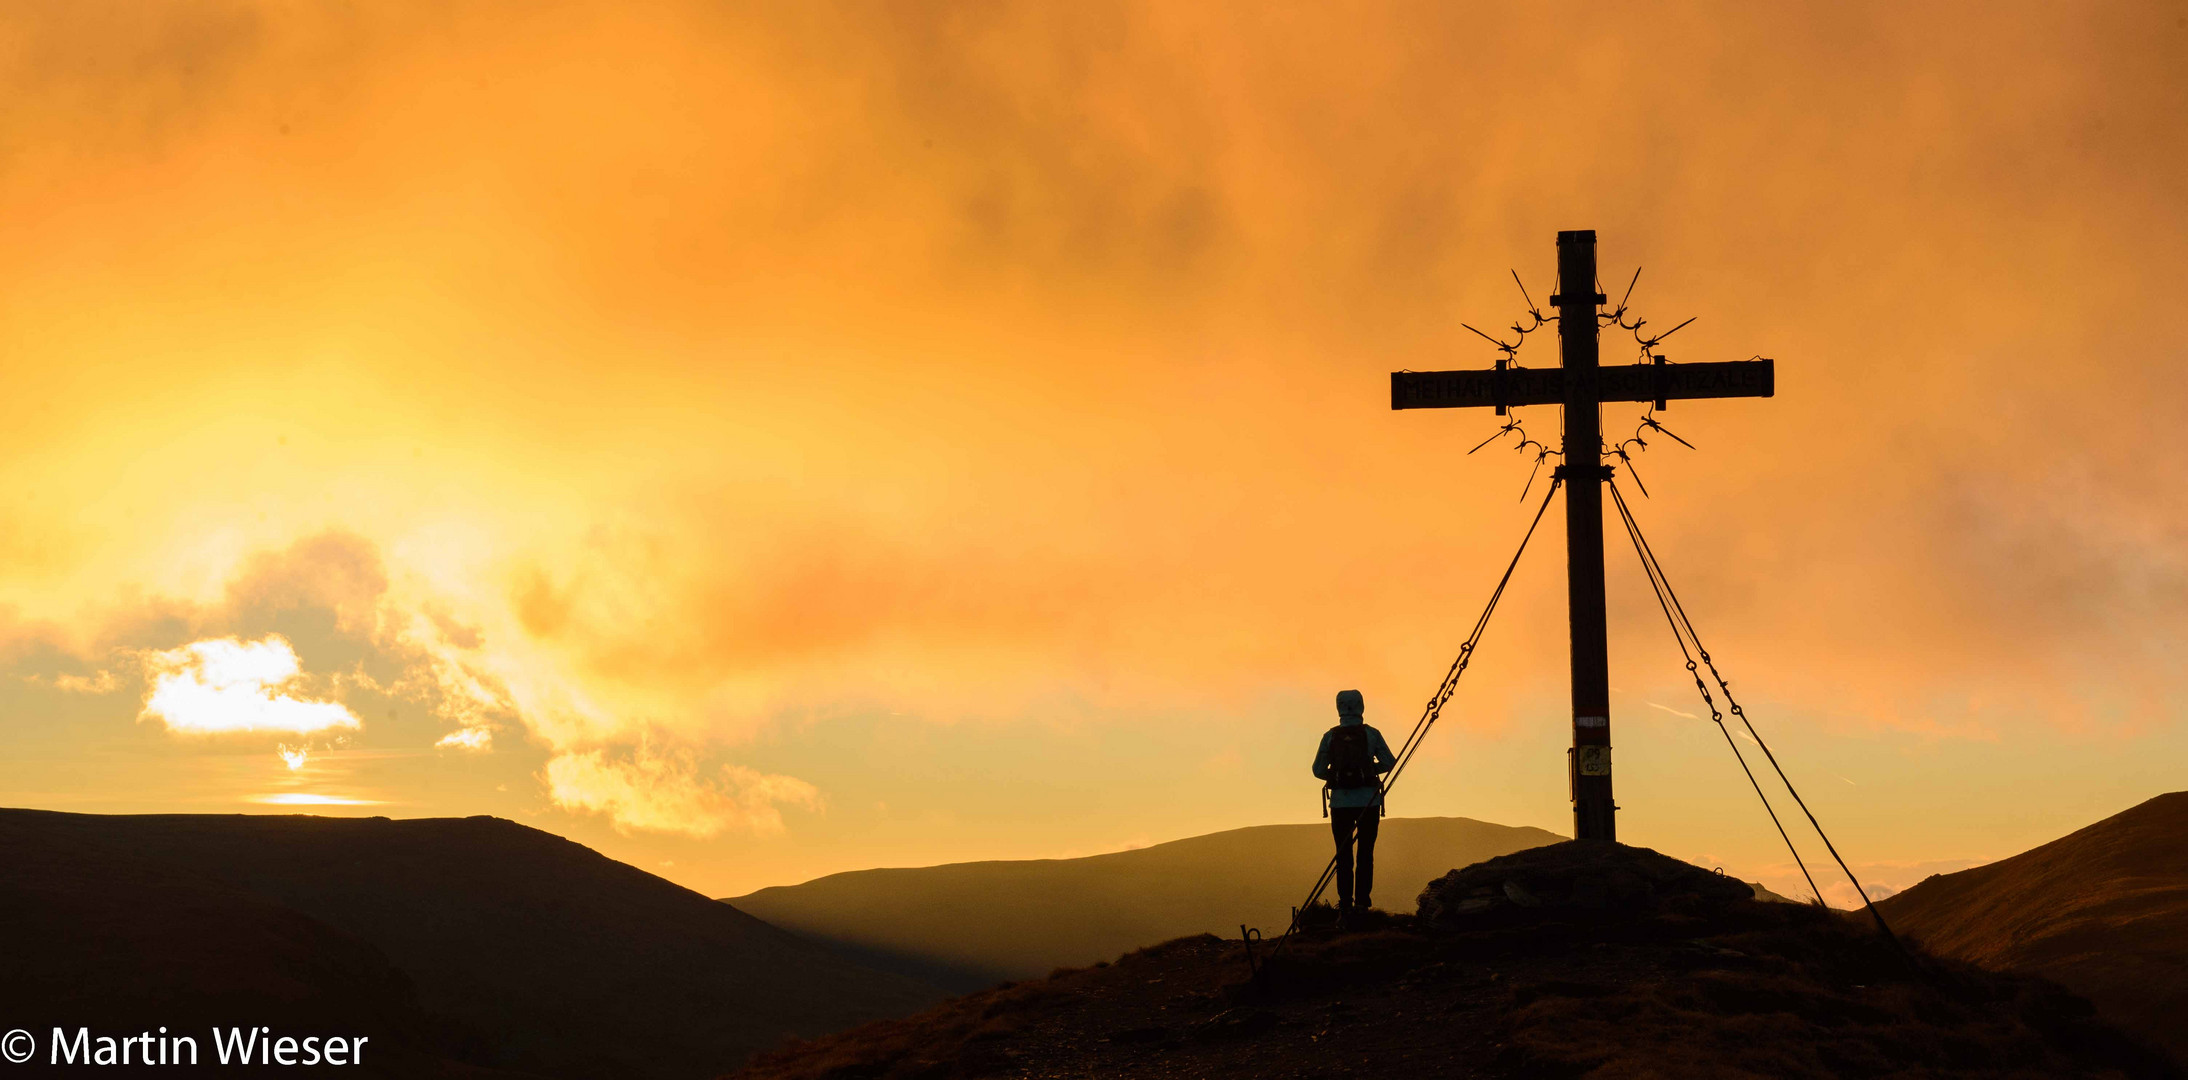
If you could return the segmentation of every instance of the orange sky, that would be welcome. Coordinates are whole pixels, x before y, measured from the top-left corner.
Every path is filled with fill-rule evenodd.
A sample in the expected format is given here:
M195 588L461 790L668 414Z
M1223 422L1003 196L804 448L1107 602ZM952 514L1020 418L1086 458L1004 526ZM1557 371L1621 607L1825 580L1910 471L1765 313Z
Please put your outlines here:
M283 4L208 1L144 5L21 4L0 15L0 366L0 802L64 809L510 815L719 895L861 866L1082 853L1317 812L1306 764L1336 688L1361 687L1385 730L1408 728L1522 528L1522 457L1463 451L1493 430L1487 415L1388 411L1388 371L1488 364L1494 353L1458 325L1503 326L1523 311L1507 268L1548 293L1558 229L1597 229L1607 283L1646 265L1634 301L1678 360L1778 359L1776 399L1676 404L1664 419L1699 450L1652 444L1639 513L1736 687L1847 851L1888 885L2021 849L2180 783L2188 582L2183 499L2188 19L2173 5L1543 5L1172 5ZM1553 529L1525 567L1466 687L1392 809L1566 829L1562 540ZM1782 850L1693 697L1630 559L1609 547L1622 838L1789 885Z

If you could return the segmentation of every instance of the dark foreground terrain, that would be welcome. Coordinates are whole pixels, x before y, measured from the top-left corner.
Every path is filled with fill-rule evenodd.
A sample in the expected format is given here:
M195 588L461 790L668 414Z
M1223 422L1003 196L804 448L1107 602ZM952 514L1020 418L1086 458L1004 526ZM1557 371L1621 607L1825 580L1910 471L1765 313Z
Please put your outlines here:
M550 834L493 818L403 820L221 815L106 816L0 809L0 1028L33 1031L44 1063L52 1025L120 1038L166 1028L197 1038L201 1062L212 1062L209 1026L262 1025L288 1036L364 1035L372 1039L355 1074L415 1078L508 1076L703 1078L738 1066L755 1050L926 1006L943 995L930 986L864 967L725 905Z
M1859 916L1755 899L1745 886L1639 848L1569 842L1507 856L1454 872L1427 888L1417 916L1384 916L1352 931L1316 930L1292 941L1252 979L1244 945L1210 936L1183 938L1101 965L968 995L921 1014L785 1047L735 1075L745 1080L1013 1077L1499 1077L1935 1077L2177 1077L2163 1056L2095 1019L2089 1003L2040 978L2000 974L1899 949Z
M772 924L841 948L866 962L963 992L1108 959L1145 945L1203 932L1235 933L1238 925L1281 925L1331 853L1328 826L1317 824L1259 826L1203 835L1134 850L1073 859L991 861L839 873L794 886L765 889L728 901ZM1382 821L1377 873L1385 895L1404 901L1448 869L1565 839L1540 829L1504 826L1467 818L1391 818Z
M2053 842L1995 863L1927 880L1879 905L1893 924L1937 953L1991 968L2042 974L2091 999L2106 1017L2168 1049L2177 1060L2188 1061L2188 791L2160 796Z

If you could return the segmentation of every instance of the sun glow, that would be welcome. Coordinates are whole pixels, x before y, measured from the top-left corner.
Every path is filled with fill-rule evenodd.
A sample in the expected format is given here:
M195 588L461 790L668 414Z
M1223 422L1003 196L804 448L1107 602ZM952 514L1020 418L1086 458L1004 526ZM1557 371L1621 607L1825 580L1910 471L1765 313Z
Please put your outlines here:
M301 672L300 661L287 639L271 635L250 643L234 638L200 640L176 649L148 654L145 663L152 681L140 719L159 719L170 732L201 734L266 731L300 734L360 727L360 720L340 703L302 699L282 692ZM302 762L301 751L289 768L299 768Z
M382 801L341 796L301 792L287 792L251 796L245 800L255 804L293 806L356 806L381 805Z

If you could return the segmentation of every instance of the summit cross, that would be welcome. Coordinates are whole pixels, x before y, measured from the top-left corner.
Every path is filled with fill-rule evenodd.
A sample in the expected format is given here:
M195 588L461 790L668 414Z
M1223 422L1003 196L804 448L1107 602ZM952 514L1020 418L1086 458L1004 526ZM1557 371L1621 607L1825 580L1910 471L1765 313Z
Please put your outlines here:
M1769 359L1672 365L1659 356L1651 363L1601 367L1597 308L1608 301L1597 291L1596 238L1593 229L1558 233L1559 292L1549 300L1557 310L1562 367L1553 369L1522 369L1500 360L1494 369L1392 373L1392 409L1494 407L1500 416L1518 405L1557 404L1564 406L1563 461L1554 474L1565 484L1571 672L1572 746L1567 755L1576 839L1615 840L1604 586L1602 484L1612 475L1601 434L1601 402L1649 401L1661 410L1673 399L1769 397L1774 393L1774 363Z

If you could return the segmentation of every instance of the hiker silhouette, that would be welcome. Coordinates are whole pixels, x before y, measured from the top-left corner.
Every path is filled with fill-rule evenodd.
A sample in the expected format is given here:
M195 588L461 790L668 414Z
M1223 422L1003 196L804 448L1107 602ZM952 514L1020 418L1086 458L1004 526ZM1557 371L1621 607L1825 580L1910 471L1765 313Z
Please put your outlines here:
M1364 722L1364 697L1358 690L1343 690L1335 697L1340 722L1323 735L1313 765L1313 775L1324 782L1324 814L1329 818L1336 847L1336 882L1340 914L1372 906L1373 854L1383 803L1380 777L1395 766L1396 760L1380 732Z

